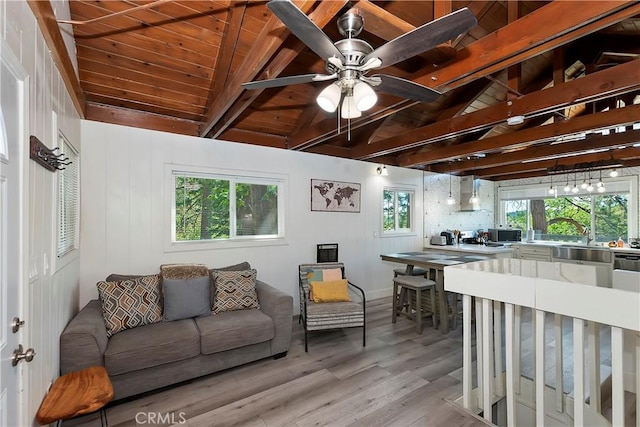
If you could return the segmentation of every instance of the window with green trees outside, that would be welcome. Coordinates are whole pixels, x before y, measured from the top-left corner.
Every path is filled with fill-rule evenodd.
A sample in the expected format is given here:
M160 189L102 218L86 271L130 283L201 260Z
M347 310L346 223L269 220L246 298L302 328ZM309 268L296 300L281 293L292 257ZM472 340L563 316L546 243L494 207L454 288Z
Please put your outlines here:
M413 206L413 191L389 189L383 189L383 233L404 232L409 232L413 230L412 210Z
M279 208L279 199L281 182L272 180L231 176L206 176L179 174L174 174L174 242L278 237L283 233Z
M629 235L629 193L614 193L609 194L559 195L555 197L544 197L508 200L502 200L505 216L504 220L507 226L523 230L532 229L536 231L536 239L554 241L585 243L593 241L598 242L605 242L616 240L621 237L627 242Z

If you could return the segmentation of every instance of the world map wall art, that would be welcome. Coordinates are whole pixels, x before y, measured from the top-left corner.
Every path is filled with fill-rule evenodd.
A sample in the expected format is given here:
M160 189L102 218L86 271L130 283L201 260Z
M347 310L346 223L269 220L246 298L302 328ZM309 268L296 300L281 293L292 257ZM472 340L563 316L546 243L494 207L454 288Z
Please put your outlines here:
M311 179L311 211L349 212L360 212L360 204L361 184L317 179Z

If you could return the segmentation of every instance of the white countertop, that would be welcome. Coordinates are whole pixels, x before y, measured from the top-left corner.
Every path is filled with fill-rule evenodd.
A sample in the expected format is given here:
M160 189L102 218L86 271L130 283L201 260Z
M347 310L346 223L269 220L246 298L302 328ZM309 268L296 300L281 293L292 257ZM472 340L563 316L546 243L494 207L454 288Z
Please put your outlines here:
M567 245L570 246L581 246L586 248L601 249L608 249L614 252L636 253L640 254L640 249L631 248L625 244L625 246L621 248L615 247L610 249L608 246L592 245L587 246L585 245L568 243L564 242L543 241L539 241L527 242L524 241L520 242L513 242L512 245L532 246L554 247Z
M426 245L423 250L446 251L459 252L481 254L488 254L486 255L495 254L506 253L511 252L511 248L509 246L495 247L486 246L482 245L468 244L461 244L457 245L448 245L444 246L436 245Z

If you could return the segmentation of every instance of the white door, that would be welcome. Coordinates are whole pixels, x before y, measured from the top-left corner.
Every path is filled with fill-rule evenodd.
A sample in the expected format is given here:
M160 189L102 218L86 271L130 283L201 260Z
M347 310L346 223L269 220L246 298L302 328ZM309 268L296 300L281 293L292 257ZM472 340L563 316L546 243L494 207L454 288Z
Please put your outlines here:
M25 117L25 83L26 75L22 70L19 62L3 41L0 45L0 353L0 426L16 426L25 424L23 379L25 368L25 359L14 365L11 357L27 337L23 326L13 327L16 317L24 321L23 301L25 285L24 265L25 185L24 172L26 152ZM25 354L27 350L26 345L21 352Z

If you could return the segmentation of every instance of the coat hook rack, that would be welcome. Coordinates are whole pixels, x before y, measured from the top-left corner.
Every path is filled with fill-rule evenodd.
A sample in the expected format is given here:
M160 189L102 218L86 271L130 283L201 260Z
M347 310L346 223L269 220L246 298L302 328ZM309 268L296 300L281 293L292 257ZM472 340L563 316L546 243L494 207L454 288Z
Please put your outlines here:
M43 144L36 136L30 135L30 158L32 159L45 168L53 172L57 170L64 170L66 166L72 163L64 153L55 154L59 151L59 147L57 147L50 149Z

